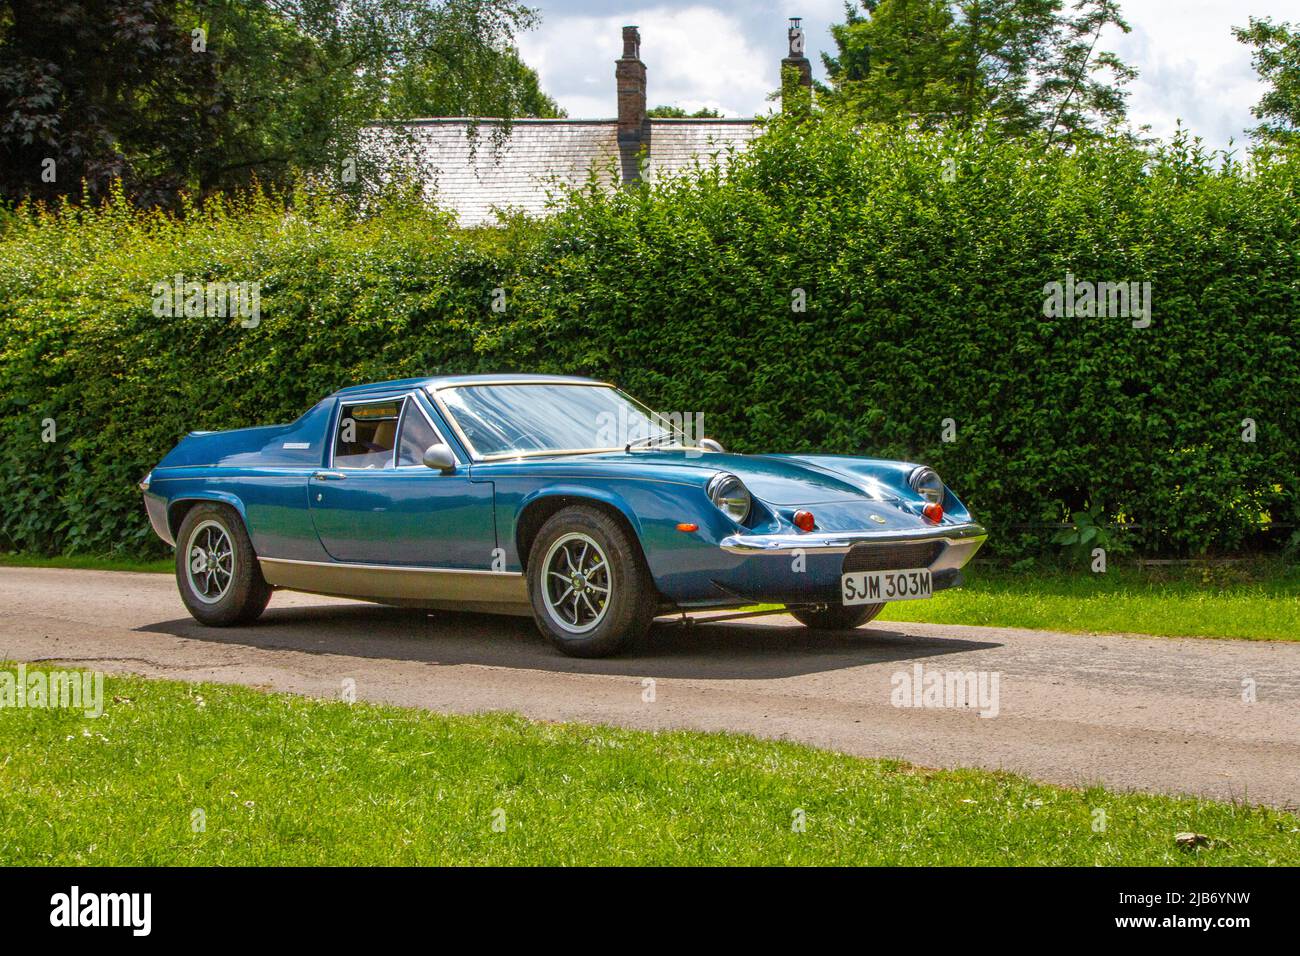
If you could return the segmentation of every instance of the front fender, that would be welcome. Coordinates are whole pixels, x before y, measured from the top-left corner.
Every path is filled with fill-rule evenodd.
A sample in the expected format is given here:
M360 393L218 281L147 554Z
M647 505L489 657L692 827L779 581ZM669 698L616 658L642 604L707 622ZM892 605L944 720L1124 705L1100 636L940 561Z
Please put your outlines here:
M517 570L523 567L517 542L526 542L532 529L526 516L529 508L556 497L589 500L611 508L624 517L637 539L658 590L673 599L718 591L710 582L715 575L742 562L744 558L720 550L718 542L739 528L710 502L702 486L672 480L635 478L622 479L605 477L589 480L568 475L564 480L549 479L539 485L536 478L494 475L498 516L498 541L507 551L507 569Z
M595 500L617 509L628 521L639 540L643 537L641 522L636 512L624 497L611 489L583 482L570 482L568 483L547 485L524 495L519 501L514 515L514 526L510 529L512 542L520 518L529 508L540 500L561 497L577 497Z

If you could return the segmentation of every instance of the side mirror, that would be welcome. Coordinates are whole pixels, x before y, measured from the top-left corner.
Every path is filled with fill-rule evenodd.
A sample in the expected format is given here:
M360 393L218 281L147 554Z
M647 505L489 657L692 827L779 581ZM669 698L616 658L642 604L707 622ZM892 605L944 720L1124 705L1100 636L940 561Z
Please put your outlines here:
M428 447L423 456L423 464L428 467L444 473L454 471L456 464L454 456L449 446L443 443L438 443Z
M718 441L706 437L699 440L699 447L705 451L717 453L725 453L724 447Z

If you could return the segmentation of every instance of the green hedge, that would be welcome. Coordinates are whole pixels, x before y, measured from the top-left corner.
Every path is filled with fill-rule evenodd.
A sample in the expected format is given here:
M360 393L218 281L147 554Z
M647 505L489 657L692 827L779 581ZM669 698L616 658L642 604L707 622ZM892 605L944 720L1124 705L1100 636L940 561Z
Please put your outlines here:
M260 195L188 210L181 219L135 214L121 201L99 209L8 213L0 237L1 550L156 553L133 483L186 431L288 420L338 385L427 372L521 370L581 373L612 379L660 409L705 413L708 431L736 450L822 450L921 460L934 465L994 533L993 547L1009 556L1046 550L1055 525L1091 502L1126 529L1116 540L1151 555L1278 547L1300 521L1296 476L1300 455L1300 160L1218 165L1181 143L1153 156L1124 143L1105 143L1071 155L985 137L847 129L825 119L803 128L778 123L722 175L708 163L695 177L609 195L583 190L553 219L466 232L420 204L394 198L360 216L308 192L285 204ZM262 323L246 330L237 319L154 317L150 290L178 273L192 280L260 281ZM1152 283L1152 326L1138 330L1127 318L1044 317L1045 286L1070 272L1080 280ZM493 288L507 289L506 313L490 309ZM55 419L57 442L41 442L44 419ZM1244 418L1256 421L1256 441L1241 441ZM806 312L792 311L793 289L805 290ZM944 419L955 422L956 441L943 441Z

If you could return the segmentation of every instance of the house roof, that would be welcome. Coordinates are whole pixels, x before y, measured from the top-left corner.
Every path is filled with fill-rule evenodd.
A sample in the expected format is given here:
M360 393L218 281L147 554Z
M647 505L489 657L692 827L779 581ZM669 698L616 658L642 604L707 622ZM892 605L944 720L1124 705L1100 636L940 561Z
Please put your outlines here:
M602 186L635 178L637 158L642 149L646 150L645 180L689 170L697 158L706 163L713 154L725 160L729 150L743 150L758 131L758 122L748 119L647 119L638 140L620 144L617 119L517 119L510 121L456 117L407 121L400 124L416 153L416 165L431 178L434 201L456 213L462 226L495 223L495 210L519 210L535 215L545 214L548 195L559 187L583 184L593 170Z

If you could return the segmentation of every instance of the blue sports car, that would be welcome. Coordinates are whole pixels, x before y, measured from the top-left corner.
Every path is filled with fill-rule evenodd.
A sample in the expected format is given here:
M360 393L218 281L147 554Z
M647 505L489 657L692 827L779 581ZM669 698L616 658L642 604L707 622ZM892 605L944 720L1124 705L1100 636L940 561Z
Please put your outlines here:
M621 651L645 633L657 614L782 604L804 625L818 629L850 629L873 619L887 601L928 598L936 590L961 585L961 572L987 535L930 467L842 455L729 455L711 438L695 438L677 417L654 413L613 386L584 378L531 375L473 375L391 381L339 390L289 424L187 435L140 483L155 533L176 547L176 575L182 600L198 622L218 626L249 623L259 617L276 587L396 605L531 615L544 636L567 655L600 656Z

